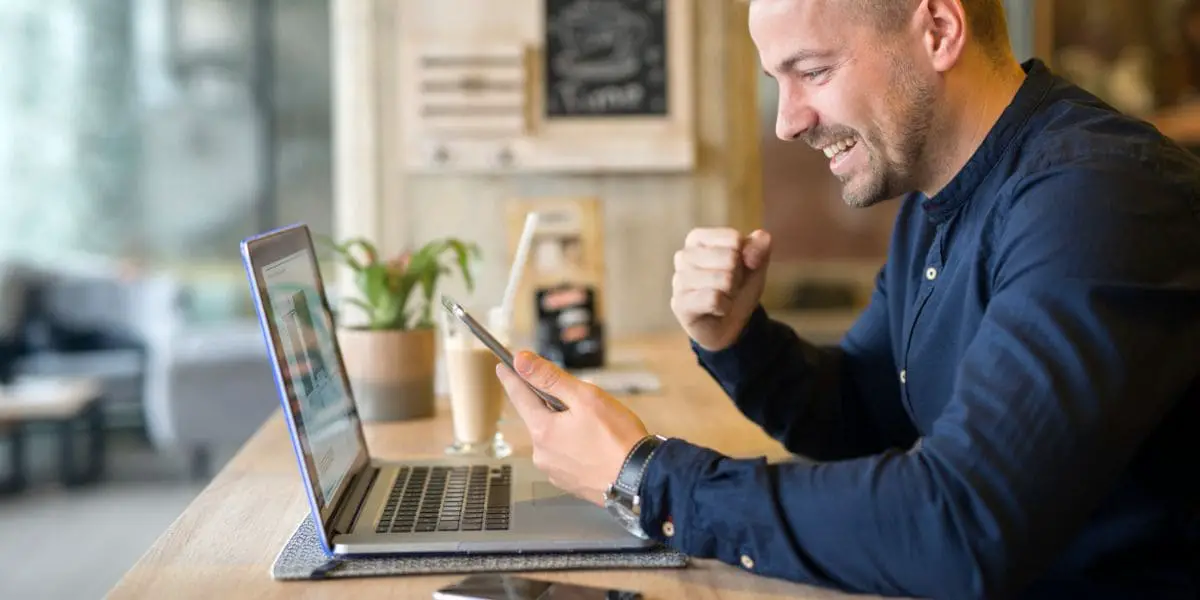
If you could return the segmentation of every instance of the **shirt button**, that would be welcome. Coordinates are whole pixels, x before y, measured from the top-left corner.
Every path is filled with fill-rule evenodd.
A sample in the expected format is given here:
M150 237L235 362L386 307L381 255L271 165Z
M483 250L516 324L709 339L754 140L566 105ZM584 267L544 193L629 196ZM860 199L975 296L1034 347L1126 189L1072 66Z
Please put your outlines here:
M662 528L663 534L667 537L673 537L675 533L675 529L673 523L669 521L663 523Z
M754 566L754 560L747 555L742 555L740 559L742 566L749 570L752 570Z
M899 374L899 379L902 384L906 383L906 370L901 370Z
M926 279L931 281L936 279L938 273L936 268L930 267L926 269L925 275Z

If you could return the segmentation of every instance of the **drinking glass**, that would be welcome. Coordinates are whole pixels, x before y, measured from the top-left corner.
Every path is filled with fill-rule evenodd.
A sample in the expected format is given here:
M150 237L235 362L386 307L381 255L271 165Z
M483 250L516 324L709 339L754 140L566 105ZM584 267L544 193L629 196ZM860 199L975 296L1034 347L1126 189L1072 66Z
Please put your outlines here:
M494 458L503 458L512 454L512 448L498 428L506 400L505 392L495 372L499 359L456 318L447 314L443 321L443 343L454 436L454 441L444 450L447 454L465 456L488 456ZM509 336L506 327L491 327L499 320L494 317L487 319L489 331L503 344L508 345ZM493 315L494 311L479 312L468 310L478 321L482 315Z

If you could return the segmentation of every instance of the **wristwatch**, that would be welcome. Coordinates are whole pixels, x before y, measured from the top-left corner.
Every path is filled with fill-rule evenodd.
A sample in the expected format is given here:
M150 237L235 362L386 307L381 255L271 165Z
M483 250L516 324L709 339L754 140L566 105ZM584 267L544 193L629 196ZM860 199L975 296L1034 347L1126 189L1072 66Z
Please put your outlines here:
M640 525L640 509L641 505L640 488L647 464L654 453L667 438L657 435L648 435L640 440L628 454L617 478L604 493L604 504L607 511L629 532L642 539L649 538Z

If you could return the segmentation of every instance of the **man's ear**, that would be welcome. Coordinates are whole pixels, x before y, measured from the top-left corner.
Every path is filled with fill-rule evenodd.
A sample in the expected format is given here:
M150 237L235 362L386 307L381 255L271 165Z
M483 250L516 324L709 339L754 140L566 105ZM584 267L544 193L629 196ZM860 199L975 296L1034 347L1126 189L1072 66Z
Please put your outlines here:
M947 71L955 65L961 57L968 41L968 22L961 0L921 0L916 13L919 27L923 30L922 45L934 70L941 72Z

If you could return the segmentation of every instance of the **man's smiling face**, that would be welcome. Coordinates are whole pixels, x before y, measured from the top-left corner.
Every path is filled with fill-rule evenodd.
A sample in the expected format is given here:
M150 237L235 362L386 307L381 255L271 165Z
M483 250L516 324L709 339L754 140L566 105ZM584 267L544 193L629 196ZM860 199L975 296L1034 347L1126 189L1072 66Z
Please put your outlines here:
M825 153L830 160L830 171L843 183L843 198L849 206L864 207L912 191L926 167L922 164L938 89L928 70L917 68L919 41L907 28L885 34L861 13L865 4L856 0L754 0L750 6L749 31L758 49L764 70L778 82L779 100L776 129L778 137L785 140L799 140Z

